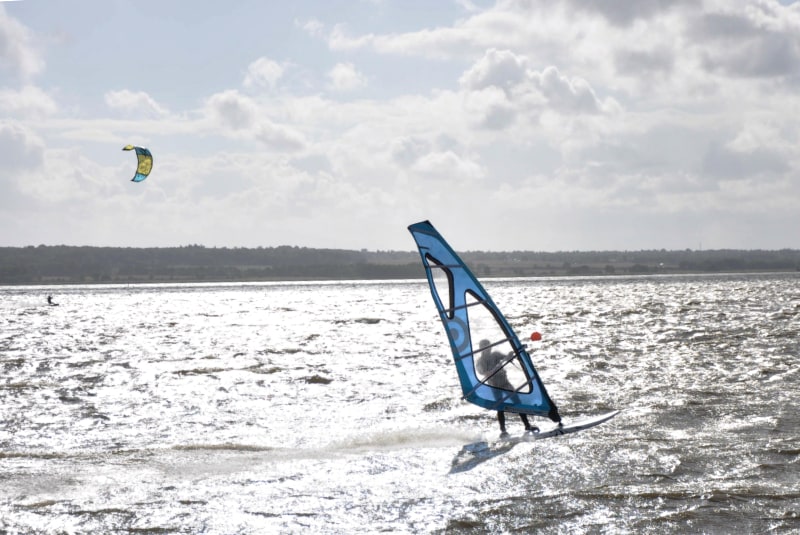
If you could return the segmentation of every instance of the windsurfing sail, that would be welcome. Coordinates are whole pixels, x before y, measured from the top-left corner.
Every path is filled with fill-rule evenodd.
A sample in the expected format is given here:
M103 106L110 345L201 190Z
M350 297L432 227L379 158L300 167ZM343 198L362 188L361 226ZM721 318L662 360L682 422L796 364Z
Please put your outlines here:
M136 172L131 181L140 182L145 180L152 170L153 162L153 158L151 152L146 148L131 145L127 145L121 150L126 151L134 150L137 156L138 163Z
M524 347L506 319L478 280L430 222L424 221L408 227L417 244L433 298L448 338L464 397L468 401L487 409L546 416L556 423L562 421L557 408L550 398Z

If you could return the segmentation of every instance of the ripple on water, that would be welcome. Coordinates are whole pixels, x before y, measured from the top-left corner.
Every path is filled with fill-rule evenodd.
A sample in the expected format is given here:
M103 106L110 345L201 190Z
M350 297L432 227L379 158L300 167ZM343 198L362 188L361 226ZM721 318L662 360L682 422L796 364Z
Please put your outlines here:
M3 288L0 353L0 529L12 532L361 532L534 531L546 533L609 531L626 533L723 532L732 524L746 532L799 530L797 484L800 479L798 393L791 386L798 376L800 310L799 275L768 276L654 277L485 281L488 290L519 333L541 332L544 340L528 345L541 377L566 418L623 408L616 420L576 435L491 450L498 433L495 415L463 402L448 346L424 282L322 284L178 285L135 287L59 287L60 308L25 305L25 291Z

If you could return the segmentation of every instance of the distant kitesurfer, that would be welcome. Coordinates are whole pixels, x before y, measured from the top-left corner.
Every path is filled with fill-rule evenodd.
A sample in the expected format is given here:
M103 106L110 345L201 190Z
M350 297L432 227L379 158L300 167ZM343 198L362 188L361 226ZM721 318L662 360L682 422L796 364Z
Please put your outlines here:
M477 364L477 371L484 377L492 375L485 380L485 384L500 389L512 391L514 390L507 377L503 363L507 360L506 356L499 352L491 352L489 340L481 340L479 344L481 351ZM497 417L502 436L508 435L505 425L505 416L504 411L497 411ZM525 427L526 432L532 432L538 429L530 424L526 414L518 413Z
M48 305L49 305L53 306L57 304L53 302L53 299L51 295L48 295L47 298Z

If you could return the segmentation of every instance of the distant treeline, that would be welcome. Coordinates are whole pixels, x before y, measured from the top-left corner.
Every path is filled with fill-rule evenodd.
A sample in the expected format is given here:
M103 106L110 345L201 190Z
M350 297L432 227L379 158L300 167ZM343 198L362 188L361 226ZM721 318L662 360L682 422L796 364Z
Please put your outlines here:
M0 284L104 283L238 281L395 279L422 278L424 274L417 252L320 249L288 246L256 248L213 248L196 245L167 248L137 248L46 246L0 248ZM662 250L586 252L462 252L462 256L479 277L561 276L566 275L584 276L671 273L756 272L800 271L800 250L742 250L672 251Z

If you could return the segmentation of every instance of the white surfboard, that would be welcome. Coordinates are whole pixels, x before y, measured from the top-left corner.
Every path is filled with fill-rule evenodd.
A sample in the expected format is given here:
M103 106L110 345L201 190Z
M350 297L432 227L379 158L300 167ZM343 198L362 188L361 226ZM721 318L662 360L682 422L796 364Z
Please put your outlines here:
M569 423L554 424L542 427L541 426L539 432L527 433L526 436L536 439L541 439L553 437L561 435L573 433L593 427L605 422L616 416L621 411L617 410L602 415L586 417Z

